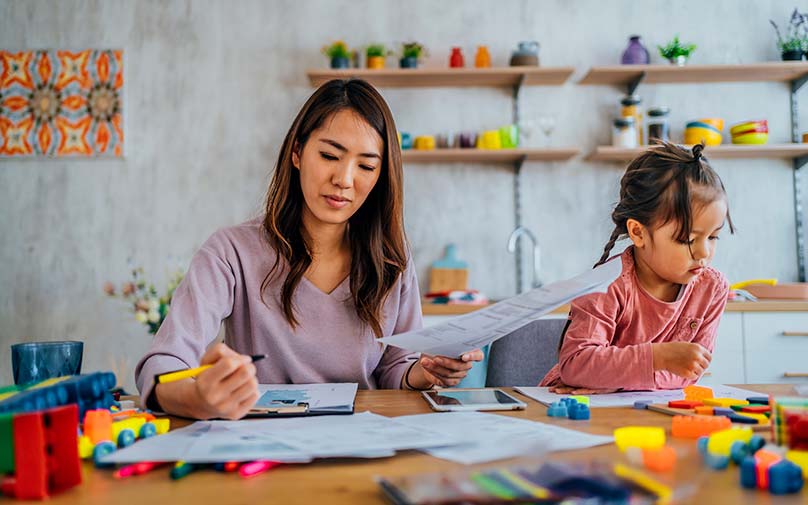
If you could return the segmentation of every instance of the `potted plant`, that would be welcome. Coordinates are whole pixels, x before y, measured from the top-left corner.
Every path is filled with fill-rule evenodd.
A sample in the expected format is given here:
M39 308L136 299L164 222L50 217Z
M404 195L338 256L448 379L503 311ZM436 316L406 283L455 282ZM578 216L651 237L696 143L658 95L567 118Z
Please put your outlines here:
M330 67L334 69L349 68L350 66L350 60L351 54L345 42L341 40L338 40L327 46L323 47L322 52L330 58Z
M687 60L697 46L694 44L684 44L679 41L678 34L673 39L673 40L664 46L657 46L660 54L664 58L668 59L670 63L680 66L684 66L686 64Z
M414 42L403 43L400 63L400 68L417 68L420 57L427 54L426 48L417 42L413 41Z
M367 59L366 66L370 69L381 69L385 67L385 58L389 53L383 44L372 44L366 47L366 55Z
M776 23L772 19L770 22L776 31L777 39L777 46L781 53L782 60L803 60L803 54L808 48L807 40L808 42L808 19L795 8L791 16L786 37L782 36Z

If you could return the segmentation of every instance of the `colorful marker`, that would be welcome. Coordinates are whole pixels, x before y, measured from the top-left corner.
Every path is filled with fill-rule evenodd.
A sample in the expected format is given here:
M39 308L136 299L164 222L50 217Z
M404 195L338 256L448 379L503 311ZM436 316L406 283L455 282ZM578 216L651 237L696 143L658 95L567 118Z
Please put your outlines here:
M255 476L267 471L281 464L280 462L274 461L261 460L243 464L239 469L239 473L242 477L247 478Z
M193 472L195 470L199 468L199 465L183 462L185 461L177 461L170 472L170 476L173 480L177 480L182 478Z
M209 363L208 365L204 365L194 368L179 370L155 375L155 384L165 383L177 381L182 379L195 377L212 366ZM261 355L251 355L252 362L256 362L269 356L263 354Z
M119 479L131 476L144 474L156 468L166 465L166 462L140 462L134 464L128 465L121 468L114 472L114 477Z

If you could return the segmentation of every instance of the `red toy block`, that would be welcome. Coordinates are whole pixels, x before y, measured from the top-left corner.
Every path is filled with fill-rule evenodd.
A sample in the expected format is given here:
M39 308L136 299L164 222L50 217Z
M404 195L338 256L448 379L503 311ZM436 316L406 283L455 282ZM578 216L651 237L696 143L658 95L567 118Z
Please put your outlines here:
M49 492L58 493L77 485L81 483L82 479L78 449L78 407L75 403L61 407L54 408L44 412L45 437L47 446L47 454L49 477Z
M692 410L698 407L704 406L702 402L697 400L678 400L674 401L668 401L668 407L673 408L685 409Z
M771 411L771 407L762 405L751 405L747 406L742 406L740 410L741 412L754 413L763 414L767 413Z
M671 433L673 437L688 438L696 439L702 436L707 436L714 432L729 429L732 423L728 417L720 416L713 417L699 416L674 416L672 422Z

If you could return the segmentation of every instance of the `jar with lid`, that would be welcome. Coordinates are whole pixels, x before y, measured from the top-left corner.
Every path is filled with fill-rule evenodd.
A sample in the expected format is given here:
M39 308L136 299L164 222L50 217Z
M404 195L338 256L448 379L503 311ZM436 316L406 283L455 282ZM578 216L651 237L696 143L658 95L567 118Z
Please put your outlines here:
M642 121L643 115L641 107L641 98L637 95L626 95L621 101L622 106L620 116L623 117L633 117L637 138L637 145L643 145L643 134Z
M634 118L630 116L614 119L612 131L612 143L614 147L630 148L634 148L638 146L635 122Z
M662 141L670 141L670 127L668 117L670 110L668 107L656 107L648 110L648 136L649 143L653 143L655 140Z

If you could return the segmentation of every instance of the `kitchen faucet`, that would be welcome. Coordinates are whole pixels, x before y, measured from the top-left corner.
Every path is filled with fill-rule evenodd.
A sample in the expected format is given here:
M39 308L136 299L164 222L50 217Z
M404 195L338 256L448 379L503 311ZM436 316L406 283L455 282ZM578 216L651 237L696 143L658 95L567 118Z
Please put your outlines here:
M540 248L534 234L528 229L522 226L518 226L512 232L508 240L507 249L509 253L516 253L517 242L523 235L527 237L532 244L533 248L533 276L531 288L537 288L542 286L542 282L539 280L540 260ZM521 264L517 264L517 270L518 284L517 288L519 292L523 292L523 282L521 272Z

